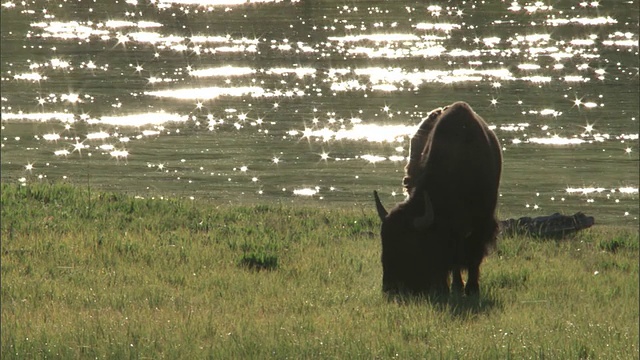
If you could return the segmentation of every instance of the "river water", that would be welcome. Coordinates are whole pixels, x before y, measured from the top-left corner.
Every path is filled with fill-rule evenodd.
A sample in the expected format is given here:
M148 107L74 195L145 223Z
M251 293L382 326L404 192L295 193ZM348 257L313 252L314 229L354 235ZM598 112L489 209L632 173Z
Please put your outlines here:
M411 136L429 110L463 99L494 128L504 150L499 217L582 212L595 216L597 223L637 226L639 169L638 123L639 119L638 1L342 1L138 0L116 1L6 1L1 4L2 182L28 184L40 181L65 181L148 197L179 197L216 200L223 204L276 202L323 206L355 206L373 212L371 191L377 188L388 205L403 200L401 181Z

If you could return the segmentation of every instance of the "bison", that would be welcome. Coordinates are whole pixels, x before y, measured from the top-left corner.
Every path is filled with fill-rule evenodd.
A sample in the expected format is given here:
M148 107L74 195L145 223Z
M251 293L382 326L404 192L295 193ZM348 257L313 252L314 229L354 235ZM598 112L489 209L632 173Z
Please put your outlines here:
M449 274L453 273L452 285L455 291L463 291L468 295L479 294L479 268L490 247L494 245L498 231L498 222L495 216L502 161L501 149L496 137L482 118L475 113L467 103L457 102L444 108L432 111L422 124L411 142L411 154L403 182L409 193L409 198L387 213L375 190L374 195L377 211L382 223L381 228L383 279L383 291L389 294L406 293L410 294L449 293ZM460 270L467 270L467 283L463 284Z

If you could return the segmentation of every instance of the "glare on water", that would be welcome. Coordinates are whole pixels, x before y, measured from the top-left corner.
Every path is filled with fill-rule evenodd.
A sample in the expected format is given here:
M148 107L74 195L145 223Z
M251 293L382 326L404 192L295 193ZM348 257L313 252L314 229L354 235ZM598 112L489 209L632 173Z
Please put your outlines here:
M517 216L534 212L588 212L611 222L631 223L638 217L638 35L638 0L622 2L471 2L423 4L379 1L359 2L272 0L162 0L145 3L135 0L116 3L35 0L23 2L9 0L2 3L2 181L26 185L43 180L82 182L89 172L96 183L142 195L150 191L193 198L212 197L228 203L268 201L316 202L339 204L369 203L371 190L378 189L384 197L402 194L401 178L413 133L429 111L457 100L465 100L487 121L500 140L505 156L500 200L503 213Z

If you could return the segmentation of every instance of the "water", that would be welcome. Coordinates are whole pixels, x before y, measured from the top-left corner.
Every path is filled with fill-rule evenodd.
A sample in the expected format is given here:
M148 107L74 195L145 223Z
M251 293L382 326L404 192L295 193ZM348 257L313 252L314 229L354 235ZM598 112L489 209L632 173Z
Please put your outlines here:
M176 196L195 199L213 199L223 204L275 202L325 206L355 206L373 212L371 190L378 189L387 204L403 200L401 181L411 135L420 121L431 109L459 100L467 101L492 127L503 144L504 164L500 203L500 217L582 212L595 216L598 223L636 226L638 217L639 147L638 1L467 2L365 1L294 1L182 0L93 2L85 1L7 1L2 4L1 82L2 88L2 182L27 184L40 181L67 181L149 197Z

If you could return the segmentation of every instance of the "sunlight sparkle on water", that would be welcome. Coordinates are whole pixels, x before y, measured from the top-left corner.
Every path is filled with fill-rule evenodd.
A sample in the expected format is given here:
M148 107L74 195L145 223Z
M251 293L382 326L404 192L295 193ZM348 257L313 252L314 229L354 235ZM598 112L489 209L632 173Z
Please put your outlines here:
M78 151L79 154L81 154L82 149L89 147L88 145L84 145L83 143L75 141L77 142L73 144L72 143L73 148L72 152Z
M144 28L149 28L160 27L164 26L161 23L148 21L143 21L135 22L119 20L108 20L104 25L109 28L133 27Z
M502 125L498 128L502 131L513 132L526 130L530 125L529 123L519 123L517 124L508 124Z
M303 188L299 189L295 189L293 190L293 194L299 196L311 196L316 195L319 191L319 189L317 188Z
M142 136L153 136L160 135L160 131L156 130L143 130L142 132Z
M578 194L585 195L595 193L601 193L607 190L606 188L602 187L569 187L564 190L568 193L573 194ZM622 187L615 189L617 188L609 189L608 191L612 193L619 192L623 194L637 194L639 190L637 187Z
M111 156L117 158L117 159L121 158L125 158L129 155L128 151L124 150L114 150L110 152L110 154Z
M55 133L51 133L49 134L45 134L41 137L44 137L42 138L48 141L57 141L60 139L60 135Z
M276 3L284 1L282 0L159 0L159 4L175 4L186 5L209 6L224 6L243 5L251 3ZM300 0L295 0L291 2L299 1Z
M93 124L105 124L117 126L131 126L138 127L148 125L160 125L169 122L184 122L188 120L188 116L161 112L155 112L151 113L144 113L119 116L104 116L99 119L87 122Z
M445 23L419 23L414 26L418 30L438 30L446 32L451 32L452 30L456 30L461 28L461 26L457 24Z
M528 77L523 77L522 80L531 81L529 82L536 83L548 83L552 81L552 78L548 76L532 76Z
M528 64L519 64L518 67L519 69L524 70L538 70L540 69L540 65L534 64L530 64L526 63Z
M569 24L590 25L597 26L599 25L616 24L618 21L610 17L598 17L594 18L584 17L575 17L570 19L547 19L546 23L553 26L565 25Z
M579 75L570 75L564 77L565 82L587 82L591 80L589 79Z
M585 195L593 193L600 193L606 190L606 189L601 187L599 188L594 187L582 188L570 188L570 187L566 189L567 194L568 193L579 193Z
M272 68L265 71L266 74L273 74L282 75L291 73L296 75L297 77L302 78L306 76L315 76L318 71L314 68L307 68L303 67L297 68L288 68L281 67L277 68Z
M226 77L231 76L241 76L255 73L256 72L253 68L245 67L223 66L224 67L210 68L197 70L193 70L189 72L190 75L196 77L209 77L222 76Z
M368 86L373 90L394 91L398 90L400 86L409 86L408 89L415 89L427 83L440 83L449 84L461 82L479 82L486 79L497 80L514 80L516 79L510 71L506 68L482 69L427 70L421 71L399 68L368 67L353 70L355 76L367 77L370 84L371 85L365 85L356 79L345 79L344 75L350 74L351 70L341 71L335 70L328 75L341 75L340 80L336 76L331 86L332 91L341 91L364 90ZM534 78L523 78L536 80L535 76ZM546 78L547 82L552 78Z
M49 78L45 76L44 77L41 75L37 73L25 73L23 74L17 74L12 77L16 80L26 80L36 82L38 82L42 80L46 80Z
M529 142L532 143L544 145L579 145L585 143L585 140L577 138L566 138L555 135L553 136L548 138L538 138L540 137L529 138Z
M102 131L98 132L89 133L85 136L89 140L97 140L106 139L110 137L110 134L106 132Z
M583 105L583 106L587 108L594 108L598 106L598 104L594 102L586 102L581 104Z
M511 1L511 6L507 9L513 12L518 12L524 9L526 12L531 13L546 11L549 11L553 9L553 7L549 5L545 5L544 2L538 1L534 3L526 3L523 7L516 1Z
M395 142L404 137L413 135L416 129L415 126L397 125L356 124L350 129L342 128L337 130L333 130L328 128L316 129L317 130L306 128L303 132L303 138L318 138L324 141L335 140L364 140L370 142Z
M5 121L8 120L18 120L33 121L44 122L52 120L58 120L64 123L73 123L75 120L73 114L67 113L61 113L57 112L49 113L4 113L4 112L0 114L0 118Z
M635 194L639 193L639 189L638 188L628 187L622 187L617 190L620 192L626 194Z
M375 163L383 161L387 159L387 158L382 156L376 155L367 154L365 155L360 156L360 158L371 163Z
M584 131L585 133L589 133L589 134L593 132L594 130L593 124L588 124L588 122L586 126L584 126Z
M349 42L369 41L378 42L383 42L406 41L415 41L420 40L420 37L412 34L369 34L351 35L339 37L328 37L328 41Z
M629 89L638 76L636 19L629 15L638 1L607 2L586 0L560 2L531 0L444 2L399 5L392 2L351 2L320 5L323 1L261 0L125 0L109 4L91 0L80 14L74 11L76 1L38 2L9 0L2 4L3 18L19 15L25 26L6 29L9 37L18 41L14 51L6 52L1 110L3 163L7 161L7 179L23 182L46 178L40 169L51 169L50 177L74 176L89 161L99 167L108 185L134 192L140 189L176 193L174 182L193 184L184 191L210 192L251 202L251 196L296 198L300 201L316 201L327 195L333 200L356 202L371 183L392 196L402 196L399 181L417 125L433 107L447 105L458 94L489 122L502 144L507 164L526 158L530 168L545 166L561 168L564 175L552 180L542 171L526 174L536 190L554 192L552 199L591 201L606 197L625 207L637 198L638 120ZM505 178L505 211L509 212L509 202L529 205L529 210L561 211L511 193L513 179ZM554 163L538 163L553 156Z
M271 92L267 91L261 87L254 86L250 87L218 87L196 88L191 88L172 90L149 91L144 93L146 95L160 97L166 97L184 100L190 100L201 99L199 100L214 99L224 96L228 96L237 97L247 95L254 97L266 97L285 96L288 94L279 94L276 92ZM292 96L303 96L305 95L304 91L299 90L290 94Z
M320 154L320 158L325 161L329 159L330 158L328 153L324 152Z

